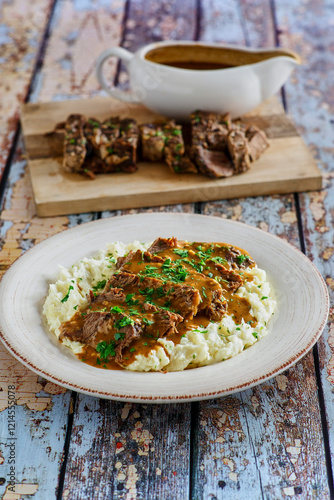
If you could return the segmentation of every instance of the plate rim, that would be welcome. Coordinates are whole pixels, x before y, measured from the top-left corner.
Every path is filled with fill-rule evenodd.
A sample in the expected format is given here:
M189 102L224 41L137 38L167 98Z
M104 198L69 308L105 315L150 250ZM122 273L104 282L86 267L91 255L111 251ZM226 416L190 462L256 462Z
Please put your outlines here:
M248 389L266 381L273 377L278 375L295 364L308 352L321 336L327 322L329 311L329 293L323 277L315 265L301 250L278 236L242 222L204 214L177 212L145 212L145 213L121 215L103 218L79 224L73 227L68 227L61 231L46 238L27 250L12 262L0 278L0 292L7 274L18 262L23 260L37 249L41 248L51 240L60 238L69 231L73 232L80 231L83 226L104 224L113 221L126 218L158 218L168 217L201 218L219 220L232 226L243 226L253 231L263 234L267 237L275 239L300 256L311 268L319 280L323 290L325 299L323 319L306 345L291 357L278 367L266 371L255 378L237 385L231 385L226 389L202 393L194 391L190 394L150 396L129 394L118 394L114 391L106 391L90 388L82 387L76 384L59 378L38 367L32 360L26 358L22 352L16 350L0 326L0 340L14 357L32 371L46 379L61 386L90 396L119 401L141 403L166 403L196 401L221 397ZM165 373L156 372L155 375L166 377ZM193 370L198 370L206 367L198 367Z

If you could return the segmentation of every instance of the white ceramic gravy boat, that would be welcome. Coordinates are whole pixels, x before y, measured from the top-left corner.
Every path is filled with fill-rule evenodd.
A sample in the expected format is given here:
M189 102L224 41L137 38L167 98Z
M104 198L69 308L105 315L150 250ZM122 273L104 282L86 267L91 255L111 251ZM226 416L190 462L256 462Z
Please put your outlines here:
M292 52L278 48L266 49L254 49L228 45L186 41L164 41L151 44L141 48L134 54L121 47L110 48L101 54L97 62L97 77L101 86L113 97L129 103L141 103L150 109L160 114L178 119L187 119L190 113L198 109L223 113L230 112L233 118L243 115L257 106L280 89L292 71L300 62L299 57ZM103 66L107 59L114 56L122 59L129 73L130 83L130 91L126 92L109 86L103 74ZM189 61L193 67L198 68L198 63L205 68L197 69L189 69ZM176 67L172 64L182 65L187 67Z

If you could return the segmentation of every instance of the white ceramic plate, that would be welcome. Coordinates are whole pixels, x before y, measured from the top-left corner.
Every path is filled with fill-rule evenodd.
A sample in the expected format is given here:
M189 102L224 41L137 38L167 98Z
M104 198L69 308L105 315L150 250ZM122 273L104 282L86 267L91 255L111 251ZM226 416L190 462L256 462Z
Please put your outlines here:
M255 228L236 222L218 218L192 214L151 213L103 219L75 227L49 238L28 251L9 268L0 283L0 329L2 341L14 356L31 369L43 377L68 388L95 396L124 401L160 403L197 400L217 397L246 389L274 376L291 366L309 350L321 335L328 315L329 302L326 285L314 265L300 252L283 240ZM126 243L136 239L145 242L154 240L158 236L175 236L181 239L232 243L248 251L260 267L266 270L278 303L269 334L253 346L235 357L214 365L173 373L142 373L122 371L109 371L92 367L79 361L44 330L41 315L42 305L48 290L48 284L55 281L59 271L58 264L68 267L85 256L92 256L109 242L120 240Z

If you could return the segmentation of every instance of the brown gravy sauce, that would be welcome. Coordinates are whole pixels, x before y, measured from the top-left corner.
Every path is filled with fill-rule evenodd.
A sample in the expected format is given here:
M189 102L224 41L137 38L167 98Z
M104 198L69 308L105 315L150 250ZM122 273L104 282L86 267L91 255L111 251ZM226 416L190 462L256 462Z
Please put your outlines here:
M221 278L220 274L216 267L216 262L223 263L226 268L233 269L224 258L231 247L239 250L243 256L250 257L246 251L221 243L203 243L197 242L191 243L178 241L178 246L155 254L174 264L180 264L189 272L182 284L193 286L200 291L203 307L210 302L215 291L223 289L223 296L227 303L227 314L231 316L236 324L240 324L243 320L254 327L257 325L257 321L250 313L251 306L247 300L235 294ZM144 334L139 338L133 341L128 348L124 349L124 357L125 365L131 364L139 353L146 357L152 349L156 349L162 345L156 342L158 337L154 329L154 315L150 313L139 311L140 305L146 299L135 287L127 286L125 292L133 295L134 304L121 304L122 312L135 320L146 320L153 325L145 326ZM111 356L107 359L100 359L95 347L101 342L114 340L114 332L99 331L95 338L94 345L86 345L78 356L84 363L101 368L121 370L123 369ZM83 328L85 316L91 312L109 310L112 306L117 306L117 302L92 302L83 310L75 312L71 319L61 325L61 330L69 333L77 331ZM206 328L211 320L200 311L196 316L179 324L176 333L167 338L177 344L189 329ZM164 271L161 263L153 262L144 262L140 252L137 252L134 258L123 266L123 270L135 274L146 272L147 266L154 267L154 272L163 278ZM234 265L236 273L241 275L245 282L250 282L253 278L247 271ZM154 305L167 307L169 298L165 296L154 296ZM250 260L250 268L254 266L254 262Z
M183 69L194 70L211 70L224 69L239 66L254 64L272 58L280 56L287 56L299 61L299 57L291 51L280 49L255 52L250 52L239 49L215 46L209 46L198 44L177 44L154 48L145 54L145 59L151 62Z

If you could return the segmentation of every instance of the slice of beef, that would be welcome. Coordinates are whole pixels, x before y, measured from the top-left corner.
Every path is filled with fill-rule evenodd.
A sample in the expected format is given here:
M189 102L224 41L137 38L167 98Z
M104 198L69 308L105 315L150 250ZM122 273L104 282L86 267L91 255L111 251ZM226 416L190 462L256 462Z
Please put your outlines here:
M135 253L134 251L129 251L128 253L123 256L118 257L116 265L116 269L120 269L125 263L131 261Z
M163 130L165 142L165 153L177 154L181 155L184 154L184 147L185 149L182 131L182 126L176 124L175 120L170 120L163 124Z
M122 335L122 339L116 342L116 346L115 351L116 355L114 360L123 367L122 351L131 344L131 342L141 336L143 330L142 326L139 322L135 322L131 325L128 325L118 330Z
M104 293L106 293L110 290L114 288L126 289L126 288L130 287L137 286L140 279L138 278L140 277L135 274L133 274L129 272L124 272L122 271L118 273L111 276L105 287L105 289Z
M246 136L248 143L249 155L252 162L258 159L269 146L269 142L267 137L264 131L260 130L257 126L251 124L246 130Z
M220 264L216 263L215 266L218 271L219 271L220 275L226 283L228 288L233 292L237 290L244 283L244 279L238 274L232 270L227 269L226 267Z
M182 129L181 125L176 125L175 121L172 120L164 124L163 130L165 139L164 158L166 162L172 171L178 171L180 160L183 156L185 152L185 147L182 133Z
M177 325L183 321L183 317L180 315L167 310L163 310L150 303L145 303L144 308L145 312L153 315L152 318L154 318L154 323L150 325L146 326L145 333L150 334L156 337L168 337L176 333L177 333Z
M196 315L201 302L201 297L199 291L190 286L181 284L165 283L159 279L148 277L143 278L135 274L128 273L123 271L112 276L105 287L106 292L111 288L119 288L123 289L125 293L133 292L135 289L139 291L139 296L135 296L141 301L145 301L145 294L140 293L150 290L150 300L154 302L157 306L164 306L168 303L168 307L187 319L194 317Z
M192 147L191 151L191 155L199 170L203 174L210 177L216 178L229 177L234 174L234 167L233 163L223 151L215 151L203 148L205 147L198 145Z
M116 138L109 149L110 154L105 159L107 165L114 167L118 171L128 172L130 173L135 172L138 168L136 164L137 156L138 134L138 128L136 122L131 119L125 119L120 121L119 126L119 137Z
M209 305L205 308L203 312L208 316L211 321L220 321L226 313L227 309L227 303L223 295L223 290L214 290L212 294L212 299Z
M101 123L100 129L99 146L99 154L102 159L105 160L114 153L113 149L115 140L119 138L120 134L120 122L119 117L111 117ZM96 133L98 132L96 128Z
M153 254L164 251L170 248L175 248L177 245L177 239L174 237L169 238L165 238L159 237L152 244L147 251L152 254Z
M93 345L95 345L95 338L98 333L103 330L106 333L113 323L111 318L111 314L107 312L97 311L90 312L87 312L76 314L68 321L61 324L60 331L61 332L60 337L61 341L65 337L71 340Z
M248 142L246 138L245 134L243 130L239 128L235 128L228 134L227 141L227 145L229 153L233 161L234 169L234 173L237 174L247 171L250 167L250 159L249 155Z
M126 299L126 297L122 289L120 288L112 288L107 291L104 291L100 294L95 297L94 297L93 301L96 303L101 303L105 302L107 303L111 302L124 303Z
M162 126L153 124L144 124L140 126L141 146L141 151L143 160L154 162L163 161L164 156L165 138Z
M198 145L208 149L211 149L221 151L225 151L227 138L231 125L230 115L228 113L224 114L216 114L211 112L201 111L197 111L191 115L192 143L194 146Z
M84 134L86 138L88 143L91 147L94 152L98 154L99 152L101 133L101 125L100 121L95 118L89 118L84 124Z
M173 155L169 155L165 157L165 160L170 169L171 170L176 173L180 174L185 173L198 173L198 170L195 163L193 162L189 156L190 155L185 155L181 156L179 155L171 156Z
M225 254L225 258L232 268L239 269L244 269L248 267L253 267L255 264L254 260L248 255L246 254L242 254L240 250L234 247L230 247L226 253Z
M95 338L97 334L102 332L106 334L112 328L113 324L113 319L111 314L107 312L94 311L86 315L83 326L81 342L88 343L91 345L95 345Z
M201 298L199 291L195 289L186 285L180 285L175 287L171 287L175 289L168 296L172 306L174 310L180 314L186 319L190 319L196 315L200 304Z
M72 173L80 171L84 162L86 155L86 140L84 134L83 128L85 121L85 116L78 114L71 114L67 119L65 125L65 134L63 156L63 166L66 172Z

